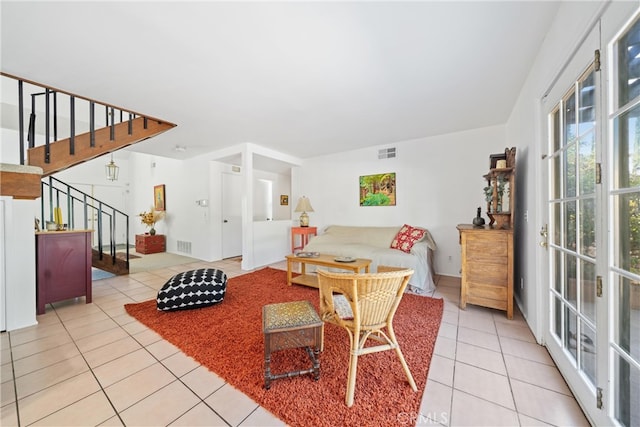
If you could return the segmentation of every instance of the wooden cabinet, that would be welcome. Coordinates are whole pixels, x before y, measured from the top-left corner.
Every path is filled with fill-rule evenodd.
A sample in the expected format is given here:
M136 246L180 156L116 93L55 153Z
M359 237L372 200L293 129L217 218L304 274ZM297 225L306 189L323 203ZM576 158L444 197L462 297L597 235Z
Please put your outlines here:
M475 304L506 311L509 319L513 318L513 229L497 229L490 226L479 227L464 224L456 226L459 232L462 255L462 274L460 308L465 309L467 303Z
M86 296L86 303L92 303L91 252L91 230L76 231L36 232L36 267L37 271L36 284L36 296L37 314L45 314L45 304L72 298Z
M156 253L165 252L166 248L166 240L164 235L157 235L143 234L141 235L136 235L135 244L135 248L136 252L143 254L151 254Z

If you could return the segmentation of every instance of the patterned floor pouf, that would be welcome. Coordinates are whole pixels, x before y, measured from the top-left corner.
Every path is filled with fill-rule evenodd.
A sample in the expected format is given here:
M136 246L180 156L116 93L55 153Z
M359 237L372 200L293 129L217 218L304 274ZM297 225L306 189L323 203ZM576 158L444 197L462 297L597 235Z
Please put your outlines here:
M205 307L223 301L226 292L227 280L227 275L221 270L208 268L204 268L180 273L170 278L159 291L157 297L157 309L163 311L168 311L197 308Z

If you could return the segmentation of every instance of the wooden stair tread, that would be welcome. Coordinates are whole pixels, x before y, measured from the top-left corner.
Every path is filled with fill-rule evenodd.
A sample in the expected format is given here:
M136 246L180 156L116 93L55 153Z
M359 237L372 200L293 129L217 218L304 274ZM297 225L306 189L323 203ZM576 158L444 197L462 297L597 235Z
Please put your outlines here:
M92 267L98 268L102 270L107 271L116 275L124 275L129 274L129 267L127 261L116 256L115 263L113 261L113 257L106 253L102 252L102 261L99 257L99 251L95 249L92 249Z

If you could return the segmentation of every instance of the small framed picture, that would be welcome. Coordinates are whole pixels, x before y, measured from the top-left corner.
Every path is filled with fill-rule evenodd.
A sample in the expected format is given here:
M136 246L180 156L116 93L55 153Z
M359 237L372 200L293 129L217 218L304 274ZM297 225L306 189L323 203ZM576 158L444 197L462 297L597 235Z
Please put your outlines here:
M500 160L506 160L507 157L505 153L500 153L498 154L491 154L490 157L490 169L494 169L498 166L497 162Z
M288 204L288 202L289 198L288 195L280 195L280 205L285 206L289 205Z
M165 191L165 184L159 185L154 186L154 209L158 211L165 211L166 206Z

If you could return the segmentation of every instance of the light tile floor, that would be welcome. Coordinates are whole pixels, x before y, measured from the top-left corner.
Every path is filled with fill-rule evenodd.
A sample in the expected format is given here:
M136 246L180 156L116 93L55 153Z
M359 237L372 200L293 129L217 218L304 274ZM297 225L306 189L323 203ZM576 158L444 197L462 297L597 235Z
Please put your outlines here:
M93 304L85 304L82 298L49 305L45 314L37 317L38 325L0 335L1 353L0 426L28 425L74 425L277 426L284 424L250 399L128 315L123 308L123 304L151 299L170 276L187 269L206 267L221 268L230 278L245 273L237 261L202 262L93 281ZM545 349L537 344L519 312L512 321L507 320L503 312L471 306L464 311L458 309L460 282L458 278L439 276L434 296L445 300L444 313L419 414L397 414L400 425L422 425L439 424L455 426L588 425L587 421ZM286 269L285 262L272 267Z

